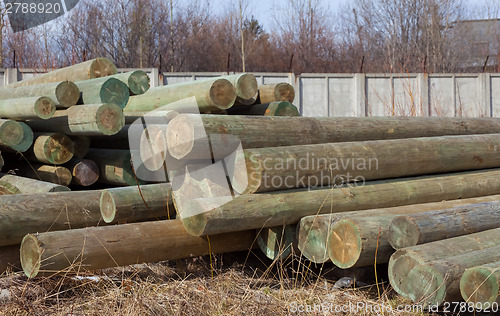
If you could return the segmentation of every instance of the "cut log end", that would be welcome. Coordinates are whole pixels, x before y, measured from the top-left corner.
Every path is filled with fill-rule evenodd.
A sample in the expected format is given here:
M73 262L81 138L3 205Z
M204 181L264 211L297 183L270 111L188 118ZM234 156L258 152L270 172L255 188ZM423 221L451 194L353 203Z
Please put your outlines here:
M207 218L204 213L203 213L192 216L183 218L182 217L182 222L185 229L189 234L195 236L199 237L200 236L204 236L205 229L207 224Z
M276 100L282 101L286 101L291 103L294 101L295 95L295 91L292 85L291 85L287 83L278 83L280 84L276 84L275 91L275 96Z
M214 81L210 88L210 97L214 103L217 108L224 110L230 108L235 103L236 99L236 91L235 87L231 83L231 82L225 79L219 79Z
M348 219L338 221L332 228L328 240L328 248L329 256L333 263L339 267L344 269L353 267L360 257L362 244L358 228L355 223Z
M237 99L239 104L245 105L249 105L254 104L258 96L258 85L254 75L247 73L238 77L236 84Z
M129 99L129 87L124 83L117 79L111 78L104 82L100 91L100 98L101 102L106 103L113 103L117 105L123 109L126 105Z
M41 119L47 119L51 118L54 114L56 110L56 107L54 103L50 98L46 97L40 97L35 103L34 110L36 115Z
M89 75L90 79L91 79L113 75L117 74L117 69L116 67L110 59L102 57L98 58L97 58L93 61L91 66Z
M37 138L34 145L34 152L37 159L41 162L51 164L63 164L69 161L73 157L74 149L74 145L71 139L67 136L63 134L57 133L53 133L46 135L42 135Z
M300 231L306 231L306 234L299 233L298 240L298 247L302 255L310 261L316 263L323 263L329 260L328 251L326 241L326 236L323 236L324 233L322 229L316 229L314 225L316 223L311 223L313 224L307 227L300 227ZM299 223L302 226L303 222Z
M19 122L7 120L3 120L0 125L0 140L3 145L8 146L15 146L19 144L23 139L24 133L23 128Z
M171 121L170 122L167 127L166 137L166 141L168 149L169 154L174 158L179 160L184 158L193 150L195 139L195 128L193 122L190 117L186 115L180 114Z
M407 280L408 272L421 263L418 258L410 255L408 253L404 248L395 252L391 257L389 261L388 270L388 275L390 283L393 289L399 294L407 298L408 298L408 284Z
M150 85L150 81L149 77L145 72L141 71L135 71L129 76L128 81L128 85L131 92L135 95L139 95L144 93L149 90Z
M431 266L425 265L419 265L411 270L406 277L407 277L408 291L409 298L416 302L426 305L436 304L440 305L444 300L446 293L446 281L441 273Z
M23 137L21 141L17 145L11 146L11 150L12 149L18 152L25 152L30 148L33 143L34 135L32 129L26 124L22 122L19 122L23 130Z
M103 135L115 135L123 128L125 124L125 120L123 111L117 104L108 103L100 106L96 114L96 121L98 125L99 129Z
M106 223L112 223L115 218L116 212L116 205L114 201L113 195L107 190L103 190L101 194L99 205L100 205L101 216Z
M99 177L99 170L98 166L94 161L87 159L83 159L75 164L72 170L72 177L74 183L78 185L86 187L91 185L97 182Z
M80 92L76 84L70 81L64 81L57 86L55 91L56 97L60 105L64 107L69 107L77 104L80 97Z
M460 282L460 287L462 298L468 302L485 304L486 303L492 304L497 301L500 291L500 280L493 274L491 269L480 267L475 267L466 270L463 275Z
M389 229L389 237L388 235L389 242L394 249L400 249L416 245L419 243L419 236L420 231L418 227L411 219L406 216L396 216L391 222Z
M21 265L23 270L25 274L28 278L33 278L37 276L40 270L41 264L40 260L42 254L40 245L37 239L34 235L28 234L23 238L20 249L20 253Z

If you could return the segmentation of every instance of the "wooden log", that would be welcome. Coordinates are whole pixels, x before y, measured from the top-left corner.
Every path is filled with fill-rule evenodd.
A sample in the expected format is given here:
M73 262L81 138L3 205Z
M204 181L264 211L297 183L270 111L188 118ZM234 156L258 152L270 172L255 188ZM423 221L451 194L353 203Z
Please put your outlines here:
M432 211L416 214L394 217L390 224L389 229L388 240L394 249L399 249L439 240L463 235L500 227L500 200L492 201L446 209Z
M178 197L174 189L173 196L177 212L182 219L187 231L195 236L208 235L236 230L256 229L297 223L304 216L380 208L474 197L496 194L500 194L500 171L496 170L485 171L455 175L446 175L421 179L377 184L357 187L310 190L298 190L292 193L284 192L270 194L242 195L228 202L226 197L221 199L225 202L220 205L220 199L199 199L178 203Z
M97 164L93 161L89 159L76 159L74 158L64 165L67 167L70 173L71 183L77 185L86 187L96 183L99 177L99 168Z
M163 183L159 184L155 184L117 188L103 190L101 195L100 202L101 215L106 223L112 223L135 222L151 219L163 218L172 219L175 215L175 210L173 206L171 187L170 183Z
M301 219L298 226L298 248L303 256L314 263L323 263L330 260L328 253L328 236L332 226L340 220L346 218L366 217L370 216L393 215L410 214L450 208L458 206L493 201L500 199L500 195L490 195L481 197L437 202L377 209L318 215L307 216Z
M79 228L89 226L103 225L99 207L99 200L101 195L101 191L73 191L46 193L14 195L4 195L0 201L0 246L5 246L19 244L24 236L29 233L63 230Z
M240 74L230 75L218 77L216 78L221 79L225 79L229 81L233 84L236 89L236 98L235 105L250 105L255 103L258 97L259 90L257 81L254 75L250 73L244 73ZM208 80L214 80L212 79L205 79Z
M261 104L255 104L250 106L244 107L243 106L237 107L233 107L227 110L229 115L247 115L270 116L300 116L298 109L291 103L284 101L276 101L276 102Z
M58 165L66 163L73 157L74 145L71 139L67 135L60 133L35 133L35 141L33 146L27 154L28 159L38 161L42 163Z
M22 153L28 151L33 144L34 138L34 134L31 128L26 124L22 122L17 122L19 123L21 127L23 132L23 136L21 140L17 145L9 146L10 150L17 152L21 152Z
M137 70L128 72L109 76L107 77L117 79L126 84L129 89L130 95L140 95L144 93L149 90L150 86L150 79L148 75L144 71L140 70Z
M495 262L478 266L466 269L460 280L460 291L463 299L467 302L471 302L479 306L486 306L489 302L489 306L495 303L500 303L500 261Z
M53 101L47 97L24 97L26 98L8 99L0 100L0 117L19 120L34 119L47 119L53 116L56 110L56 107Z
M292 85L285 83L279 83L277 84L269 84L259 85L258 89L259 91L259 96L257 102L262 104L280 101L285 101L291 103L295 100L295 91Z
M105 104L96 104L80 106L74 106L62 111L56 111L54 118L42 121L38 120L30 121L26 122L34 131L45 132L50 131L64 133L68 135L93 136L96 135L113 135L119 132L123 127L125 123L123 111L120 107L112 103Z
M432 262L451 257L469 253L473 251L496 247L500 245L500 228L481 232L442 240L401 249L397 250L390 258L388 268L388 273L390 284L395 291L404 297L409 298L409 292L408 275L412 269L419 265Z
M295 252L296 246L296 225L288 225L282 226L258 229L257 232L257 244L266 257L272 260L281 260L285 259Z
M474 135L431 137L406 139L308 145L269 148L249 149L236 153L235 166L247 166L235 168L231 181L232 187L236 192L246 194L290 189L300 187L322 186L342 183L440 173L500 167L500 134Z
M50 98L55 105L62 107L69 107L73 105L76 105L80 97L80 92L75 84L70 81L59 81L61 82L56 82L26 86L23 86L15 88L11 88L10 85L2 88L0 88L0 99L4 100L5 99L23 98L32 97L38 97L42 96Z
M459 118L437 117L387 117L335 118L326 117L320 118L296 117L260 117L225 115L206 115L182 114L172 120L167 128L168 148L174 158L181 159L205 159L205 146L208 136L210 143L221 152L217 153L212 153L216 158L234 150L233 146L226 145L229 137L233 137L240 141L243 149L285 146L374 140L440 136L449 135L481 134L500 133L500 121L496 118Z
M37 76L14 83L8 85L9 88L14 87L28 86L68 80L73 81L84 80L102 77L115 74L117 73L117 69L113 62L106 58L100 57L95 59L87 61L60 69L54 70L44 74L38 74Z
M194 237L186 233L179 219L159 221L70 230L63 232L55 232L26 235L21 245L21 262L23 270L28 277L32 278L38 275L83 271L148 262L179 259L205 255L211 253L221 253L250 250L254 246L255 231L249 231L218 235L207 238Z
M433 262L426 262L413 268L407 275L408 293L409 298L415 302L423 303L425 305L440 305L444 302L456 302L461 300L460 285L460 280L466 269L476 266L493 262L500 260L500 246L472 251L455 256L447 257L441 259Z
M39 180L56 184L63 186L68 186L71 182L72 177L71 172L67 168L62 166L46 165L35 163L28 163L21 161L16 161L15 163L13 162L7 165L9 171L14 174L21 176Z
M150 111L159 108L163 110L175 110L180 112L198 107L200 112L215 112L229 108L235 103L236 97L236 90L232 84L227 79L219 79L211 81L198 80L189 82L156 87L151 89L141 95L131 97L123 111ZM188 99L187 104L183 102L176 102L184 99ZM194 97L193 102L190 101L192 97Z
M75 83L80 91L81 96L78 102L80 104L99 104L112 103L117 105L123 109L129 100L129 89L127 85L119 80L112 78L104 77L90 80L76 81Z
M20 262L20 245L15 245L11 246L0 247L0 275L5 273L21 271L22 270Z
M71 191L68 187L48 182L25 177L18 176L10 174L4 174L0 173L0 186L4 187L13 192L16 192L13 194L24 194L43 193L54 192Z
M4 119L0 119L0 146L4 146L10 147L14 146L19 145L23 138L24 131L22 125L18 122Z
M110 149L96 149L92 148L87 155L87 158L96 162L100 170L98 182L108 184L123 186L135 185L140 184L144 184L144 181L136 178L132 164L130 150Z

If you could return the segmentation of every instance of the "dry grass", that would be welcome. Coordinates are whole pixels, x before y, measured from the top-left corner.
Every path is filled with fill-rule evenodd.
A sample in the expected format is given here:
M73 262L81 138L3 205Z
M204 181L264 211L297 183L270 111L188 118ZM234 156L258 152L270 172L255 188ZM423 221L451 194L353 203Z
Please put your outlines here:
M295 306L302 305L317 308L316 312L305 314L328 315L335 305L355 305L362 303L371 306L372 310L361 310L357 315L381 315L376 312L378 306L387 305L410 304L398 300L397 296L385 289L388 283L381 283L382 294L379 299L375 285L363 288L341 290L333 289L334 281L343 275L330 264L319 267L310 267L296 258L285 261L270 261L258 254L238 253L214 256L211 263L209 257L201 257L173 262L163 262L100 270L79 278L64 276L56 276L29 280L20 273L4 275L0 279L0 288L10 290L10 297L0 302L0 315L279 315L302 314L295 311ZM358 274L361 278L370 279L370 270L359 270ZM386 315L414 315L414 313L394 312L382 313ZM320 304L333 304L330 306L319 310ZM334 314L349 315L354 314L348 311Z

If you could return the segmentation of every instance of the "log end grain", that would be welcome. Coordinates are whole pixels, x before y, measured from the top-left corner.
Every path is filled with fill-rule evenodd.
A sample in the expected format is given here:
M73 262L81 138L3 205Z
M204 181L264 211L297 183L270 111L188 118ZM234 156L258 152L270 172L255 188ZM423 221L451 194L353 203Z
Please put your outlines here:
M216 107L223 110L230 108L235 102L237 97L235 88L229 80L223 79L218 79L213 82L210 88L209 97L213 102Z
M332 226L327 243L328 243L328 250L329 256L333 263L337 266L344 269L349 268L354 266L360 257L362 249L362 240L361 242L359 231L355 223L348 219L343 219Z
M444 300L447 288L445 277L437 270L431 266L427 265L419 265L411 270L407 275L408 291L409 298L413 301L427 305L441 304Z
M388 235L389 242L394 249L400 249L412 246L419 244L419 239L420 231L418 225L407 216L396 216L391 222L389 229L389 237Z
M311 222L308 218L303 218L300 222L299 226L298 235L298 248L303 256L312 262L317 263L323 263L329 260L327 245L327 235L324 229L316 226L321 224L313 220Z
M76 84L70 81L64 81L59 84L56 88L55 94L60 106L69 107L77 104L80 97L80 92Z
M50 98L46 97L41 97L36 100L34 107L34 110L37 117L41 119L47 119L52 118L56 110L56 106L52 100Z
M100 57L95 59L92 63L90 67L89 74L89 78L91 79L108 76L117 74L117 68L111 60L107 58L103 57Z
M9 120L3 120L0 124L0 140L3 145L8 146L15 146L19 144L22 140L24 136L24 130L20 123L15 121Z
M42 251L40 245L36 237L31 234L27 234L23 239L21 243L20 252L20 256L21 264L23 271L28 278L33 278L37 276L40 271L41 264L40 259L41 261Z
M409 251L402 249L396 251L391 257L389 261L388 268L388 277L391 285L394 290L399 294L409 299L408 292L408 284L407 280L408 274L413 268L421 263L417 257L410 255Z
M274 92L276 100L282 101L286 101L291 103L294 101L295 97L295 91L292 85L291 85L287 83L277 83L275 87Z
M96 120L98 127L99 131L104 135L115 135L123 128L125 124L125 120L122 108L115 104L111 103L107 103L100 106L96 113Z
M74 149L74 145L71 139L67 136L63 134L59 133L50 133L48 134L43 134L37 137L33 147L34 153L37 159L41 162L49 164L63 164L69 161L73 157Z
M492 304L497 301L500 294L500 281L494 273L492 273L492 269L481 267L473 267L475 268L470 268L465 271L460 281L460 289L463 299L468 302L479 303L483 304L488 303Z
M32 146L34 138L34 135L32 129L26 124L22 122L19 122L23 130L23 137L21 141L21 142L16 145L12 146L10 146L14 151L21 152L25 152Z
M131 93L135 95L139 95L145 93L150 87L150 79L148 75L143 71L139 70L135 71L131 74L130 75L128 79L128 85Z
M89 186L97 182L99 177L99 168L96 162L89 159L83 159L74 164L72 170L72 174L69 175L72 177L73 183L84 187Z
M249 73L246 73L239 76L235 84L236 88L237 98L238 103L242 105L249 105L254 104L258 96L258 84L256 79L254 75Z
M100 92L100 99L102 103L113 103L117 105L123 109L126 105L129 99L130 93L129 88L126 84L119 80L114 78L110 78L103 83Z
M100 198L99 203L102 219L107 223L112 223L115 217L116 213L116 205L112 193L107 190L103 190Z

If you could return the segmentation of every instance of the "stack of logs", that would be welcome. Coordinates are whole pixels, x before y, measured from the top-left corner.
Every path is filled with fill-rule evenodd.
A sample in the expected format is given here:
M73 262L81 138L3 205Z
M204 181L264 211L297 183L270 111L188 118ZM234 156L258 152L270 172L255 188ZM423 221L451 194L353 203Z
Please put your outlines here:
M0 89L0 117L5 118L0 125L0 144L7 174L0 178L0 186L4 195L0 199L0 271L18 266L19 256L23 271L29 277L67 273L125 265L260 248L272 261L299 254L317 265L329 261L343 269L388 263L390 283L397 293L427 306L463 298L466 302L499 304L500 271L500 118L406 117L312 118L301 117L293 105L294 87L284 83L258 86L253 74L239 74L150 88L147 75L139 70L119 75L110 60L98 59L62 69Z

